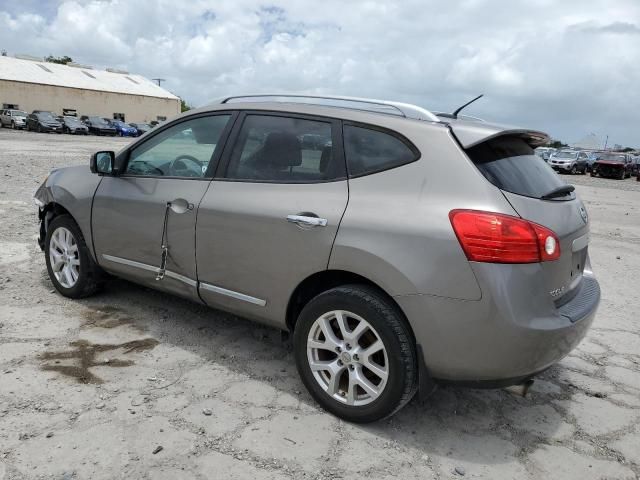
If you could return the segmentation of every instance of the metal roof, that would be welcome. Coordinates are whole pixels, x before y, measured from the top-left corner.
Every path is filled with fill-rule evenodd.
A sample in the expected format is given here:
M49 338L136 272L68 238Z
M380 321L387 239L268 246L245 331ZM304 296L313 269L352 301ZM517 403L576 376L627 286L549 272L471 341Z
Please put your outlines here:
M81 89L126 94L172 99L178 99L178 97L165 90L148 79L139 75L118 73L102 70L78 67L74 67L40 61L27 60L4 56L0 56L0 80L14 81Z

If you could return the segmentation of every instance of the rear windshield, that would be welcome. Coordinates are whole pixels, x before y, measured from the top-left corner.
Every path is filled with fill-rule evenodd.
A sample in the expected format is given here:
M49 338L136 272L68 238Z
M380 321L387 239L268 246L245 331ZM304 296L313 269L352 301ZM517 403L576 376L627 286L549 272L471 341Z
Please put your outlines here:
M620 162L625 162L625 157L624 155L606 154L602 154L604 155L600 155L599 159L602 160Z
M477 145L467 150L468 156L485 177L493 184L502 190L529 197L539 198L566 184L543 159L534 154L534 150L521 138L513 137L499 137ZM573 198L573 193L558 199L568 199Z

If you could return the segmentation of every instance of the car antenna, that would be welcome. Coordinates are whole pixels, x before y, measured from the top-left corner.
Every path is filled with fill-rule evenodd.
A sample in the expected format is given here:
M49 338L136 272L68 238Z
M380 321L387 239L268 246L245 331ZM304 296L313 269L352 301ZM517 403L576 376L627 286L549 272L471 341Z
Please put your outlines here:
M458 115L460 111L461 111L468 106L484 96L485 95L481 94L480 95L476 97L470 101L461 106L457 109L451 114L451 118L458 119Z

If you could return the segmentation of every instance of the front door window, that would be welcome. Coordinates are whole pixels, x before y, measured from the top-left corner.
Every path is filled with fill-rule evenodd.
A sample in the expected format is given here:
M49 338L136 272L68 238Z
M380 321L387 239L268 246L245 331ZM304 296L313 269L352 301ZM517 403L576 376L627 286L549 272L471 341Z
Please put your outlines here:
M139 176L200 178L205 177L209 164L213 157L218 143L231 115L217 115L197 118L183 122L166 129L135 148L131 151L125 174Z

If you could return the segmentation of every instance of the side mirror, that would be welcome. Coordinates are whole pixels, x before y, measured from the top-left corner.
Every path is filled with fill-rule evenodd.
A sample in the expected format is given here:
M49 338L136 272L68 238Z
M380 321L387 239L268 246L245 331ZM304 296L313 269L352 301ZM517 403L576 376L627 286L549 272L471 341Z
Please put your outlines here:
M91 172L96 174L103 175L110 175L114 173L115 153L112 151L100 151L95 153L91 156L90 163L90 168Z

